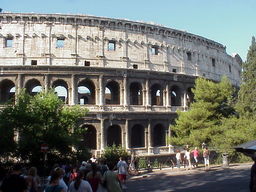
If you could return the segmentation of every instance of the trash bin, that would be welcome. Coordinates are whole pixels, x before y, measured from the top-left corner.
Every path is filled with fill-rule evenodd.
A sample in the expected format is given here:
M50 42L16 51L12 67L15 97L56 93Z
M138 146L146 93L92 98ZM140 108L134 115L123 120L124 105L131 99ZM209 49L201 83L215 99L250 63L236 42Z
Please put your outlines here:
M228 158L228 154L227 153L223 153L222 155L223 161L223 167L229 167Z

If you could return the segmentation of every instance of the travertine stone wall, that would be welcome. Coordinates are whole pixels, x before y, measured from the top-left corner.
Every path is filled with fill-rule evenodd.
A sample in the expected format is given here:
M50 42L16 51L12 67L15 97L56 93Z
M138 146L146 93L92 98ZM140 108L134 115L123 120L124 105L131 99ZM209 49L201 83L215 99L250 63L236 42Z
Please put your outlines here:
M100 154L109 143L117 142L128 150L135 150L140 155L164 154L173 152L173 147L166 142L171 135L170 126L176 117L176 109L186 111L193 99L192 89L195 80L198 76L217 81L225 74L235 86L239 86L240 82L241 62L239 55L229 56L224 46L214 41L186 32L168 28L162 26L123 20L81 15L0 13L0 104L4 103L10 99L15 100L15 96L22 88L26 88L29 93L34 94L38 93L32 91L36 86L46 90L62 85L67 93L66 98L61 97L67 105L81 104L91 111L84 119L81 126L86 126L93 134L88 139L95 153ZM88 88L90 93L79 94L78 86L84 86ZM64 47L56 47L58 38L64 40ZM87 97L88 101L82 104L79 100L83 96ZM106 87L111 89L111 99L106 91ZM109 50L109 44L115 45L115 50ZM6 45L8 39L11 40L11 45ZM152 47L158 54L152 54Z
M239 56L231 56L226 53L226 49L223 45L208 39L189 33L156 25L135 22L131 21L79 15L71 15L23 14L1 13L0 18L0 64L5 65L31 65L31 60L37 60L37 65L50 65L83 66L85 61L89 61L91 67L125 68L132 69L136 64L139 70L163 71L173 73L173 72L197 76L201 76L218 81L224 75L228 76L234 85L239 85L241 68L240 64L241 60ZM13 37L13 47L5 47L5 38ZM60 48L56 48L56 43L59 38L64 39L64 47ZM115 42L115 51L108 51L108 43L111 41ZM157 47L158 51L157 55L151 54L151 47ZM191 54L191 59L188 59L188 54ZM212 60L215 60L213 65Z

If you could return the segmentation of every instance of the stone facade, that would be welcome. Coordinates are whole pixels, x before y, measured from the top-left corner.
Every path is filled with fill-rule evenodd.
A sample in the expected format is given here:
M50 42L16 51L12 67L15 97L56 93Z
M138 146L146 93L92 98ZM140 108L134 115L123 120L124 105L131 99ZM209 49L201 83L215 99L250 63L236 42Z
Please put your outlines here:
M123 20L81 15L0 13L0 102L3 103L12 98L19 92L21 88L25 88L31 94L35 94L42 89L54 88L61 99L65 101L67 105L79 104L86 107L90 110L89 115L84 118L84 122L81 126L87 127L89 131L85 137L84 144L99 153L108 145L115 143L120 144L128 150L136 150L140 154L160 154L172 152L172 146L168 146L166 137L172 137L169 128L176 116L176 109L187 110L189 105L193 98L191 90L194 85L194 79L201 76L218 82L224 74L229 78L234 86L239 86L240 82L241 62L239 55L229 56L224 46L211 40L189 33L156 25Z

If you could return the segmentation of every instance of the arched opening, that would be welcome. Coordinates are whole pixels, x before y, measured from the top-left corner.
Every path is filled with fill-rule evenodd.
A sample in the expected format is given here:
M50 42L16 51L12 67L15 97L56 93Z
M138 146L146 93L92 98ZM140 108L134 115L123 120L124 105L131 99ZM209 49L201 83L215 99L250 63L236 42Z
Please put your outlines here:
M120 94L119 85L118 83L114 81L110 81L109 84L108 82L105 88L105 104L120 104Z
M154 105L162 106L163 104L163 91L161 85L157 84L154 84L151 88L151 104Z
M131 83L130 88L130 104L133 105L141 105L143 104L143 100L142 87L140 83L134 82L135 83Z
M10 80L6 80L8 79L4 80L0 83L0 103L13 102L15 101L15 84Z
M29 95L34 96L40 92L42 91L42 87L40 83L37 79L30 79L32 80L28 80L25 85L25 87L26 91Z
M153 132L153 145L154 147L161 146L165 146L166 144L166 139L165 130L163 126L164 125L158 124L154 127Z
M115 144L116 146L121 145L121 129L119 125L113 125L109 127L108 126L107 133L107 145L110 146L114 145Z
M134 147L143 147L145 146L144 135L144 127L142 125L136 124L138 125L134 125L131 129L131 145L132 149Z
M80 82L79 81L78 88L78 102L80 105L91 104L95 104L95 87L92 81L88 80L84 80Z
M190 104L194 101L194 95L192 91L192 88L191 87L187 89L186 100L187 98L187 105L189 108Z
M82 127L85 129L86 129L83 135L83 139L82 142L83 146L87 147L89 149L97 149L97 133L96 128L92 125L87 125L87 124Z
M179 87L177 86L172 86L170 90L171 98L171 106L181 106L181 92Z
M60 99L65 103L68 104L68 87L67 83L63 80L56 80L55 82L54 80L52 87L54 88L55 92Z

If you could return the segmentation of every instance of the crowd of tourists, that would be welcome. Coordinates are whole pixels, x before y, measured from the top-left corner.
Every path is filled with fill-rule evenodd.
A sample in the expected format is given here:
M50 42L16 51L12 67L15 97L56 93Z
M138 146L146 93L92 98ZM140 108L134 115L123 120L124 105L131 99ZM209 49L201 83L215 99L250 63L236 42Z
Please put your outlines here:
M24 171L24 169L21 165L17 164L13 166L11 171L5 175L1 175L0 182L0 192L121 192L126 189L126 178L128 166L125 160L120 157L120 159L116 164L110 163L108 164L104 162L98 162L94 155L90 160L82 162L80 166L76 167L71 166L67 165L66 166L54 165L50 173L45 182L41 180L37 174L37 170L36 167L31 167L28 171ZM114 171L115 168L118 171Z
M182 166L187 169L192 169L194 166L194 168L198 167L199 162L200 161L198 160L203 158L204 166L205 164L205 169L209 169L210 167L210 158L209 160L210 154L209 149L206 147L204 147L201 153L197 147L196 147L192 150L191 150L187 147L183 156L179 150L177 150L176 155L176 164L177 168L180 168Z

